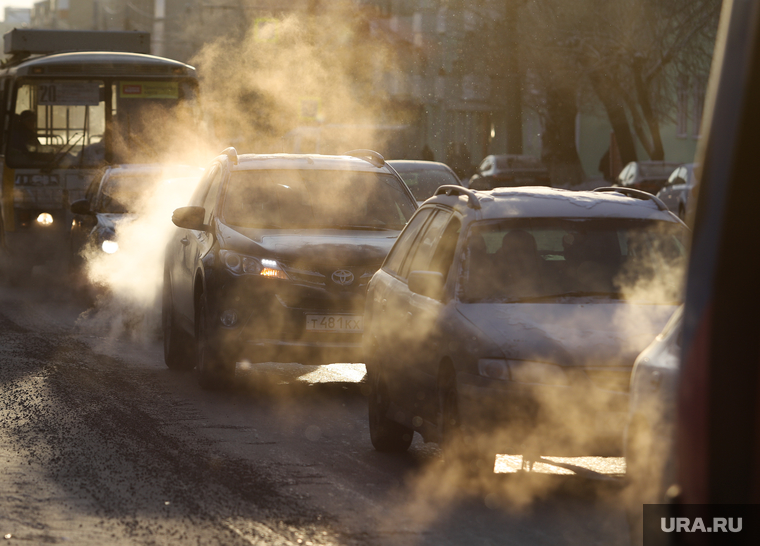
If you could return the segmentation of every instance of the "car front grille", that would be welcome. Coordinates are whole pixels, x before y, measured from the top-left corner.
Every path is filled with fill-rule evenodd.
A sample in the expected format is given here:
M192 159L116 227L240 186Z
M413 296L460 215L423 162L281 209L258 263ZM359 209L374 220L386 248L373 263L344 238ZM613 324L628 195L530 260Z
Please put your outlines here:
M310 286L323 287L331 292L354 292L365 291L370 279L382 264L377 264L353 266L318 266L304 267L303 265L283 264L283 268L290 278L297 283Z

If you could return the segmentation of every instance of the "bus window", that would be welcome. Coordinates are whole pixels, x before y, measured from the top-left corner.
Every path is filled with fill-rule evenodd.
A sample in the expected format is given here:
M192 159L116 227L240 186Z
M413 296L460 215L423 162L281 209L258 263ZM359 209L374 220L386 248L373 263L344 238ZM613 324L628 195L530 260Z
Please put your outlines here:
M145 80L117 80L112 87L112 124L115 160L119 162L134 162L159 159L158 154L165 151L166 145L177 138L173 131L182 124L183 118L192 118L195 113L192 107L195 103L195 88L189 82Z
M104 83L96 81L37 81L33 83L22 83L16 90L15 103L9 123L9 135L6 152L7 163L12 167L44 167L93 166L103 162L105 151L103 139L105 132L105 118Z

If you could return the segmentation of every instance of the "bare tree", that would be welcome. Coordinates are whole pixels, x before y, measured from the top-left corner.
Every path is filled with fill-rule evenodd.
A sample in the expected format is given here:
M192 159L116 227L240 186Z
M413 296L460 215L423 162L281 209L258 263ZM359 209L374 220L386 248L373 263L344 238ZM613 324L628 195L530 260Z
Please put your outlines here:
M535 73L534 79L548 85L543 91L543 102L536 105L549 122L556 118L557 101L551 98L559 89L561 93L583 95L580 91L590 87L601 102L615 134L623 163L637 159L635 139L639 141L650 158L657 160L665 159L660 126L662 122L671 119L675 104L676 84L679 74L704 74L708 70L716 32L721 0L579 0L570 3L564 0L529 0L521 13L521 39L528 69ZM564 123L570 123L571 99L560 100ZM567 144L557 143L561 148Z

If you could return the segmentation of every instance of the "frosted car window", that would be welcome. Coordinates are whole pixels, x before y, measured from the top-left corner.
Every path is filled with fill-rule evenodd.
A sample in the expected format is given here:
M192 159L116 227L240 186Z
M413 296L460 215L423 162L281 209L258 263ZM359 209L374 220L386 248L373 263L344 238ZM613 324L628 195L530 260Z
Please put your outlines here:
M450 212L442 211L438 211L426 228L422 236L418 238L409 256L402 266L401 276L406 279L410 271L428 271L433 256L433 252L446 224L451 216Z
M418 214L417 213L405 229L392 249L382 268L394 274L398 274L404 259L425 222L429 217L433 209L422 209Z
M466 264L462 282L465 301L517 301L527 298L546 298L547 302L562 295L583 294L651 303L675 303L679 298L686 250L682 240L686 231L675 223L629 219L609 219L603 218L578 220L551 218L478 222L471 229L466 238Z

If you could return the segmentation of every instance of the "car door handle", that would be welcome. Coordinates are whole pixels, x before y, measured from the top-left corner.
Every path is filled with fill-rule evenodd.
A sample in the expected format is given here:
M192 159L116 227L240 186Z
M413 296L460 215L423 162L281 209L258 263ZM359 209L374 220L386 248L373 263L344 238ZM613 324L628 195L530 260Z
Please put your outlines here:
M187 237L183 237L180 241L180 242L183 246L187 246L189 243L190 242L188 238Z

